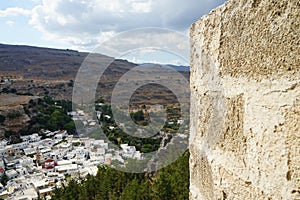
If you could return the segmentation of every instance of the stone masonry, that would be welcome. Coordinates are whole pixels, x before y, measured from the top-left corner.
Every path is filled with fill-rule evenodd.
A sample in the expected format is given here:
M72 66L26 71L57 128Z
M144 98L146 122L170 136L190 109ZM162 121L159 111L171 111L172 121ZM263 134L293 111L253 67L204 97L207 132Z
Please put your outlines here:
M285 199L300 199L300 1L296 0L229 0L223 5L212 11L191 26L191 109L190 174L190 200L202 199L206 200L229 199L264 199L268 200Z

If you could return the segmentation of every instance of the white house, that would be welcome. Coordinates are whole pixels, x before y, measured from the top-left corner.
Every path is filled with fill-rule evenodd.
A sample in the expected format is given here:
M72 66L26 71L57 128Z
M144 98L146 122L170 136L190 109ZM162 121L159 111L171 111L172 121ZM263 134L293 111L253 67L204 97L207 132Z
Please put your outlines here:
M73 111L66 113L71 116L76 116L77 114L77 112L76 111Z
M36 190L31 186L32 187L29 187L25 189L21 190L17 192L15 192L13 199L18 200L38 200L38 194Z
M16 164L16 167L30 167L34 165L33 160L33 158L25 156L24 156L20 158L18 164Z
M47 185L47 184L46 180L44 180L39 177L36 179L32 179L31 182L36 190L38 190L46 187Z
M94 126L98 123L95 121L91 121L89 124L89 126Z
M86 157L88 153L85 149L84 147L77 147L74 149L74 153L75 153L77 158L82 158Z
M180 119L181 120L177 120L177 124L183 124L184 122L184 120Z
M101 117L102 112L98 111L96 111L97 120L98 119L102 118Z
M143 153L139 152L141 151L137 151L134 153L134 157L132 157L138 160L141 160L142 158Z
M10 157L5 157L4 160L5 163L7 168L10 169L14 168L16 163L19 161L13 157L9 156Z
M94 140L93 142L93 146L97 147L95 148L101 147L99 148L103 148L107 150L108 148L108 143L105 143L104 140Z
M111 119L111 116L107 115L104 115L105 118L110 119Z
M59 166L68 165L72 164L73 160L69 159L71 160L61 160L57 161L57 165Z
M44 145L40 151L43 155L45 157L49 157L52 151L53 150L49 147L44 147Z
M28 174L28 172L26 168L24 167L19 167L21 168L17 168L16 171L18 174L18 176L22 176L23 175Z
M85 116L85 115L84 111L80 110L77 110L77 115L80 116Z
M136 151L136 150L135 146L128 146L128 144L122 144L120 145L123 151L122 154L124 158L133 158Z
M39 193L41 198L44 198L49 199L45 197L49 197L54 189L53 187L46 187L48 188L41 189L37 192Z
M7 170L5 173L9 179L13 179L18 177L18 175L19 175L17 171L13 169L9 169L11 170Z
M62 140L64 136L63 134L56 134L54 137L55 140Z
M27 148L22 150L24 151L24 152L26 156L33 154L37 153L36 152L36 148Z
M15 150L18 150L27 148L29 144L29 141L24 141L26 142L19 143L12 145Z
M41 136L40 136L36 133L29 136L29 142L37 142L41 140Z
M69 164L67 165L55 166L55 171L58 172L62 174L71 174L77 171L78 171L78 165L76 164Z
M56 142L51 139L47 138L48 139L41 140L41 144L45 146L52 147L55 143Z
M86 173L86 175L89 174L95 176L96 176L96 175L98 171L98 167L96 166L89 166L87 167L86 167L80 170L81 173Z

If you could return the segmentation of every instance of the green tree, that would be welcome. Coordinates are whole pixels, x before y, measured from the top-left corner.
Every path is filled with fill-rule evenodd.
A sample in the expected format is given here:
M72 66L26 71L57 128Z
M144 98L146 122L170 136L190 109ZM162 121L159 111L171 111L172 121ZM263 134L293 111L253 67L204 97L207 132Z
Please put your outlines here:
M95 103L104 103L104 99L102 98L100 98L96 100Z
M45 96L43 100L45 100L43 101L49 105L53 105L55 103L53 99L49 96Z
M189 198L189 167L188 163L189 157L189 153L185 152L179 159L170 165L158 171L152 176L148 174L137 174L121 172L109 167L104 166L100 166L97 174L95 177L90 175L86 176L85 179L72 180L69 185L55 190L51 199L58 199L62 200L67 199L102 200L112 200L116 199L125 200L131 200L140 199L144 200L153 199L155 200L174 199L184 200Z
M11 88L9 92L15 94L17 93L17 90L15 88Z
M71 121L67 123L63 126L63 129L67 131L69 133L75 133L76 129L74 121Z
M17 118L21 116L21 113L18 111L14 111L9 113L8 112L7 116L9 119L13 119Z
M154 187L155 194L160 198L158 199L176 199L181 200L188 199L189 195L189 164L188 166L189 160L189 152L185 152L181 157L170 165L164 168L159 171L157 179L155 180Z
M138 200L147 199L151 199L151 197L149 193L148 189L145 182L141 182L137 179L135 178L129 182L124 189L124 190L121 195L120 200Z
M4 93L8 94L10 92L9 88L3 88L2 91L2 93Z
M69 88L70 87L73 87L74 85L74 81L72 80L71 79L68 83Z
M0 181L3 186L7 186L6 185L9 180L8 176L4 173L1 178L1 181Z
M136 112L131 112L130 114L133 120L135 120L137 122L142 121L146 118L144 118L144 114L142 110L140 110Z

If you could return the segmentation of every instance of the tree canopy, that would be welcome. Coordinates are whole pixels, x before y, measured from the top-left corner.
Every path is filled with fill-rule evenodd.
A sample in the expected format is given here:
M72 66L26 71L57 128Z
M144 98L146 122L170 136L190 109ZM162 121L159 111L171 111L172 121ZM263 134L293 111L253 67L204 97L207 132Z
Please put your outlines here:
M179 200L189 199L189 152L185 152L179 159L170 165L152 174L151 173L137 174L121 172L107 166L100 166L96 176L89 175L83 179L73 179L66 185L55 190L52 196L52 200L67 200L71 199L90 200L145 200L149 199L162 200L174 199Z

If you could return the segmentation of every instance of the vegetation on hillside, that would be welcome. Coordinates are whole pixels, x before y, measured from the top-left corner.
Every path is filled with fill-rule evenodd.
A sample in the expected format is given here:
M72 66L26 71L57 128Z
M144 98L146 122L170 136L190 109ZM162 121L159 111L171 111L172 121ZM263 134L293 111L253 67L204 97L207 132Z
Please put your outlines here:
M179 159L170 165L158 171L154 174L137 174L121 172L106 166L100 166L97 175L95 176L88 175L86 178L72 179L66 184L55 190L52 196L52 200L67 200L71 199L90 200L138 200L142 199L165 200L171 199L182 200L189 198L189 152L185 152Z
M134 132L131 130L127 127L126 132L119 127L117 125L113 117L111 106L108 104L104 104L100 106L96 106L96 110L102 113L100 120L99 120L101 124L103 132L110 141L117 145L124 144L128 144L131 146L135 146L137 150L138 150L144 153L152 152L156 151L160 147L162 136L158 133L151 137L139 138L141 137L135 137L127 133L130 132ZM177 108L173 108L170 105L167 109L168 121L176 121L175 123L171 124L165 123L164 127L161 131L171 133L176 133L179 127L176 120L180 118L180 112ZM150 120L149 113L142 111L146 109L142 109L137 111L129 113L131 117L136 124L144 126L148 125ZM120 114L126 115L124 112ZM106 117L110 115L112 117ZM97 136L97 133L93 134ZM126 124L123 125L126 126Z
M23 106L25 113L30 117L30 121L28 122L28 126L26 126L18 132L10 131L12 130L5 131L4 137L8 140L10 144L21 142L20 136L25 135L30 135L34 133L40 133L40 130L43 129L52 131L61 130L66 130L70 133L75 133L76 129L75 124L71 117L66 113L72 110L72 104L70 101L62 100L54 100L48 96L43 97L45 98L41 98L34 100L30 100L28 105ZM0 123L4 122L6 118L11 120L20 117L21 113L16 111L14 112L8 113L6 117L4 116L0 116Z
M75 125L71 117L66 113L72 110L72 104L70 101L62 100L54 100L48 96L43 97L45 98L41 98L36 101L32 100L30 101L28 106L23 109L27 112L31 118L28 129L26 130L22 130L21 134L30 134L38 132L42 129L46 129L52 131L60 130L64 129L71 133L75 133Z
M105 116L112 116L112 113L111 106L107 104L104 104L106 105L96 107L96 110L101 111L102 113L100 120L102 127L102 129L108 139L112 142L117 145L124 144L128 144L131 146L135 146L137 150L138 150L145 153L155 151L159 148L161 140L160 138L151 137L149 138L138 138L128 134L124 132L121 128L117 126L113 117L109 118ZM144 117L140 119L144 120ZM111 127L115 127L112 130Z

